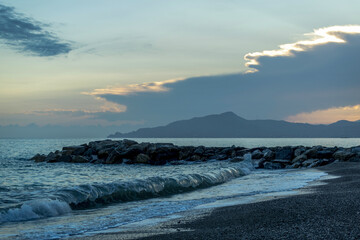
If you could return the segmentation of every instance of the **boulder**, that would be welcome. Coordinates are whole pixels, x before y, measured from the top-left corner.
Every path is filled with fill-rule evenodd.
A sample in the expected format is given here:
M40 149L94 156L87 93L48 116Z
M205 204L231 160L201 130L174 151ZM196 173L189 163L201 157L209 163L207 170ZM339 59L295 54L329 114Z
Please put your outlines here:
M299 162L301 163L302 162L308 159L306 155L307 154L302 154L296 157L292 160L292 163Z
M291 165L288 165L288 168L300 168L302 165L300 161L296 162Z
M279 163L283 165L283 166L288 165L291 163L291 160L281 159L275 159L271 161L274 163Z
M80 155L84 154L87 149L88 149L87 145L82 145L80 146L67 146L62 148L63 152L66 152L67 155Z
M359 154L355 154L355 155L348 159L348 161L353 162L360 162L360 152Z
M240 162L244 161L244 158L242 157L237 157L233 158L229 161L232 162Z
M283 166L279 163L267 162L264 163L264 168L267 169L281 169L282 167Z
M75 163L88 163L89 161L88 159L82 156L76 155L78 156L73 156L72 158L72 162Z
M114 149L110 147L111 148L105 148L98 151L97 155L99 159L106 159Z
M189 160L192 161L199 161L203 159L198 155L194 155L192 156L191 156Z
M296 148L294 152L294 156L297 157L303 154L306 150L304 147L300 147Z
M35 156L30 159L33 160L36 162L42 162L46 161L46 155L42 154L36 154Z
M280 159L291 160L293 157L293 149L290 147L284 147L280 148L280 149L276 151L275 156L276 159Z
M330 150L320 150L322 151L318 151L316 155L316 158L321 159L326 159L331 158L334 152Z
M205 151L205 147L204 146L200 146L198 147L194 150L193 154L202 155L203 155Z
M45 161L50 163L57 162L58 162L58 160L60 156L60 155L53 152L51 152L46 156Z
M318 159L309 159L307 160L303 162L302 161L302 166L305 167L315 166L314 165L314 163L319 161L318 160Z
M261 159L263 157L263 153L259 150L256 150L252 152L252 159Z
M139 153L134 162L135 163L148 164L150 161L150 157L148 155L141 153Z
M344 150L339 150L333 154L333 158L336 160L342 161L346 161L355 156L356 154L350 151Z
M306 155L308 159L315 158L317 157L318 149L317 151L316 147L312 147L314 148L309 149L304 152L304 155Z
M268 160L271 160L275 159L275 154L272 150L268 149L265 149L263 152L263 156L266 160L270 161Z
M123 158L121 154L120 154L115 148L106 159L105 162L107 164L112 164L121 163L123 162Z
M62 154L58 159L57 161L60 162L72 162L73 160L72 156L67 154Z

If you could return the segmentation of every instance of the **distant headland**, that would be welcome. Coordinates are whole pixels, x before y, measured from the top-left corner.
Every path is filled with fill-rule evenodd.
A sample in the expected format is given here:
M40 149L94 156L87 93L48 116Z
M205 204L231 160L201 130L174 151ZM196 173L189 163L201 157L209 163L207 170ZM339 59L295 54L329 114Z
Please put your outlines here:
M360 121L351 122L351 121L342 120L328 125L322 124L317 125L304 123L295 123L279 120L247 120L238 116L232 112L226 112L221 114L217 114L194 118L187 120L176 121L164 126L149 128L141 128L135 131L124 133L117 132L108 136L110 138L356 138L360 137Z

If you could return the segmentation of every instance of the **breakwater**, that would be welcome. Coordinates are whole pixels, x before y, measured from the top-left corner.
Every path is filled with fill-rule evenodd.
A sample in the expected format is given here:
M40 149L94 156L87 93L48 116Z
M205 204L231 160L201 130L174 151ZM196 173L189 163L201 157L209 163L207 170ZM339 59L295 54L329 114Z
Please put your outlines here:
M314 167L321 166L337 161L345 161L360 162L360 146L350 148L315 146L311 147L297 146L271 147L266 147L248 148L233 146L229 147L177 146L171 143L153 143L145 142L139 143L132 140L125 139L116 141L110 140L95 141L80 145L63 147L63 149L52 152L46 155L42 154L35 155L32 159L37 162L47 162L51 163L58 162L81 163L108 164L148 164L153 165L176 164L184 164L189 162L217 160L219 161L228 160L232 162L240 162L247 158L251 158L255 167L260 168L270 169Z

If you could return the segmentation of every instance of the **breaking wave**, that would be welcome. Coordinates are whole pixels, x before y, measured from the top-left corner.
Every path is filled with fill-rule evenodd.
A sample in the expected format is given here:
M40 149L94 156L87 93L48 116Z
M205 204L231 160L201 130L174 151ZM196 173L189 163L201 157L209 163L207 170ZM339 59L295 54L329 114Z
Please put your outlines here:
M177 175L173 177L152 177L144 179L138 179L130 181L116 181L111 183L99 184L88 184L60 190L54 194L50 199L43 199L28 201L15 208L4 210L0 213L0 223L8 222L21 221L57 216L69 213L73 210L91 208L113 203L119 203L152 198L188 192L221 184L250 173L252 166L245 163L238 165L240 167L231 167L220 169L217 171L207 173L199 174Z

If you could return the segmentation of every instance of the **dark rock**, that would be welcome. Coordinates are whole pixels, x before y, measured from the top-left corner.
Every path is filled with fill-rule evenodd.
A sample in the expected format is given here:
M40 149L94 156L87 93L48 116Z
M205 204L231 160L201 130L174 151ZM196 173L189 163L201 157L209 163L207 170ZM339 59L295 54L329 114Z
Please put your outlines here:
M348 161L353 162L360 162L360 154L357 154L348 159Z
M272 150L268 149L266 149L265 151L264 149L263 155L264 153L263 157L267 160L269 161L275 159L275 154Z
M343 150L339 150L333 154L333 157L335 160L346 161L350 159L356 155L356 154L350 151Z
M60 156L57 161L60 162L72 162L73 160L72 156L71 155L65 154L64 156L64 154Z
M105 148L100 150L99 150L97 154L98 158L101 159L107 159L107 158L113 150L113 148Z
M252 159L261 159L263 157L263 153L259 150L254 150L256 151L252 152Z
M286 165L291 163L291 161L290 160L282 159L275 159L271 161L274 163L279 163L283 165Z
M60 156L61 155L51 152L46 156L45 161L50 163L57 162L58 162L58 160Z
M276 159L280 159L291 160L293 157L293 151L291 147L282 147L284 148L280 148L277 152L276 150L275 157Z
M242 157L237 157L233 158L229 161L232 162L240 162L244 161L244 158Z
M190 157L189 161L199 161L203 159L198 155L194 155Z
M296 157L292 160L292 163L300 162L300 163L308 159L306 154L301 154L303 155L300 155Z
M318 151L316 155L316 158L321 159L326 159L331 158L334 152L330 150L320 150L322 151Z
M71 146L63 147L63 152L66 152L67 155L80 155L84 154L87 149L88 149L87 145L83 145L81 146Z
M268 162L264 162L264 168L267 169L280 169L282 168L282 164L278 163Z
M115 149L114 149L106 159L105 162L107 164L113 164L118 163L118 164L123 162L123 158L121 154Z
M268 159L263 158L259 160L261 161L258 162L258 168L264 168L264 163L269 160L266 160Z
M302 161L302 166L305 167L315 166L313 164L316 162L318 162L318 159L309 159L307 160L303 162Z
M203 155L205 151L205 147L204 146L200 146L198 147L197 147L193 153L193 154L202 155Z
M36 154L35 156L30 159L33 160L36 162L42 162L46 161L46 155L42 154Z
M297 157L303 154L306 150L304 147L298 147L294 152L294 156Z
M148 155L140 153L136 158L134 163L139 163L146 164L150 163L150 157Z
M318 152L316 148L315 147L310 149L309 149L304 152L304 155L306 155L308 159L315 158L317 157Z
M74 163L88 163L89 161L88 159L82 156L78 156L80 155L76 156L73 156L72 161Z

